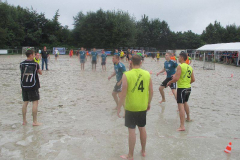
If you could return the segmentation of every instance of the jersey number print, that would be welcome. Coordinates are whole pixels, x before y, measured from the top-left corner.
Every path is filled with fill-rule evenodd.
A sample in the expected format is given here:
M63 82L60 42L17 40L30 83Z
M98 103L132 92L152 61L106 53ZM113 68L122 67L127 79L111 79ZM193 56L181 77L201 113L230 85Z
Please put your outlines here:
M144 89L143 84L143 80L142 80L139 85L138 88L139 91L140 89L142 93Z

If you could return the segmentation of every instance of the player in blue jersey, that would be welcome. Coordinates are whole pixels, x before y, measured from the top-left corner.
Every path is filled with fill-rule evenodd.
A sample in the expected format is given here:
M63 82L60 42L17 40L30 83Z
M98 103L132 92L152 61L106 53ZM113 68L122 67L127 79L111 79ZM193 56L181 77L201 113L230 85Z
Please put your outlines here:
M117 82L112 93L112 95L116 103L116 105L115 109L117 109L118 101L118 96L120 95L118 95L122 90L122 77L124 72L126 72L126 69L123 63L120 62L120 59L118 55L114 55L112 59L112 60L114 64L114 71L112 75L108 77L108 81L109 80L116 75Z
M161 71L157 73L157 77L160 73L166 72L165 71L167 72L167 76L165 80L164 80L159 88L160 93L162 97L162 99L159 103L165 102L166 101L165 99L165 95L163 90L167 87L167 83L172 80L173 75L176 73L176 69L178 65L179 64L175 63L177 62L170 59L170 55L171 54L167 53L165 55L166 62L165 60L164 67ZM175 97L176 100L176 83L172 83L170 86L171 89L173 94Z
M80 50L79 55L81 66L81 70L84 70L84 66L86 58L86 52L85 52L83 47L81 47L81 52Z
M91 52L91 59L92 59L92 71L95 68L95 71L96 71L96 64L97 64L97 60L98 60L98 55L95 48L93 48L93 51ZM95 67L94 67L95 66Z
M107 56L104 50L102 50L101 60L102 70L102 71L106 71L106 66Z
M114 55L118 55L120 58L120 54L118 50L119 49L115 49L115 51Z

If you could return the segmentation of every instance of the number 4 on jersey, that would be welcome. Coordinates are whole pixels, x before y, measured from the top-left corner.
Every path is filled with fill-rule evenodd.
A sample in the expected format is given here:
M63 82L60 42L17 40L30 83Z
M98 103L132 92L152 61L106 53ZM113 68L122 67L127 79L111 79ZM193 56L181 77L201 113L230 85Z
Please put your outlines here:
M143 80L142 80L139 85L138 90L141 90L142 93L144 89L143 86Z

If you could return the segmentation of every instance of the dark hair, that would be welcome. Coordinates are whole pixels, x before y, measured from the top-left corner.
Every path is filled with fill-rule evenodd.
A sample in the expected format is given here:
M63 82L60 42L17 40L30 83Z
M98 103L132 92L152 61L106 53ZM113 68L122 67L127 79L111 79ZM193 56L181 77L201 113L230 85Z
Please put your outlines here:
M118 55L114 55L115 58L119 59L119 56Z
M32 54L33 54L33 50L27 50L25 54L26 54L27 58L28 57Z
M133 65L140 65L141 60L142 60L141 56L137 55L133 55L132 58Z
M179 55L179 56L183 57L184 61L188 60L187 59L187 54L186 53L182 51Z

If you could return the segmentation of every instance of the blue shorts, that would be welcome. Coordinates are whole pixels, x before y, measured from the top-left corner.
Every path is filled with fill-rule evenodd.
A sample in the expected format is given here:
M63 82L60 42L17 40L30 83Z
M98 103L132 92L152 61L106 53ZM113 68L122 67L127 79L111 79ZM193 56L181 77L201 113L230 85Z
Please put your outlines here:
M85 63L85 59L80 59L80 63Z

